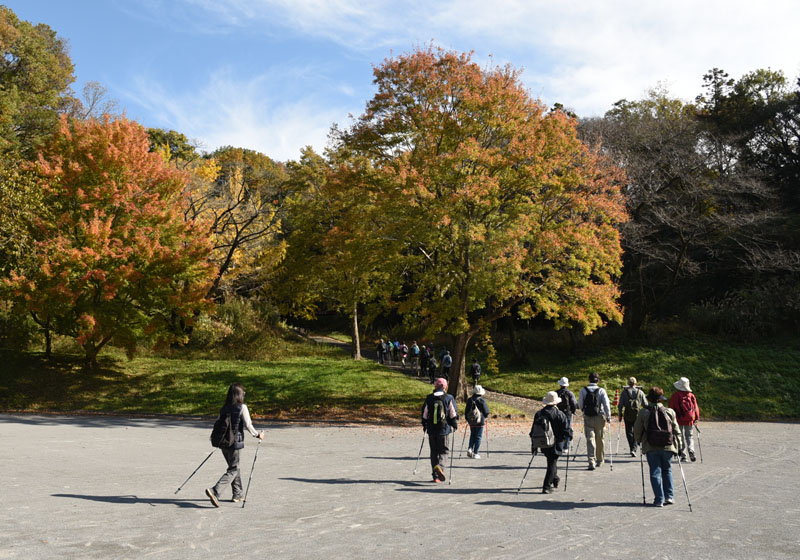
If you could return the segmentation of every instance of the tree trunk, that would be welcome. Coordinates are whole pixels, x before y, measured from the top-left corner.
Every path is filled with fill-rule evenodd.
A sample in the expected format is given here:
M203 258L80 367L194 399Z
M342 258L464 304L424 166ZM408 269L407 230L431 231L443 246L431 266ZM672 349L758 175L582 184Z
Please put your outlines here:
M472 335L471 333L463 333L456 336L452 356L453 361L448 386L448 392L456 398L456 400L466 401L467 397L467 386L465 370L466 356L467 347Z
M48 326L44 327L45 347L45 356L46 360L50 360L52 356L52 335L50 330Z
M362 356L360 352L360 342L358 324L358 304L354 302L353 309L352 338L353 342L353 360L360 360Z

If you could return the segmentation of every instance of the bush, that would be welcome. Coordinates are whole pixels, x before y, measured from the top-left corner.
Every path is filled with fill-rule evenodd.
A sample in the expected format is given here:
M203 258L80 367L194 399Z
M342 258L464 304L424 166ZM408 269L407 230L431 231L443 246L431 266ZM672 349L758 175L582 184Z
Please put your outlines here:
M22 351L27 349L37 335L38 328L29 315L17 313L9 302L2 301L0 304L0 348L7 350L18 351Z

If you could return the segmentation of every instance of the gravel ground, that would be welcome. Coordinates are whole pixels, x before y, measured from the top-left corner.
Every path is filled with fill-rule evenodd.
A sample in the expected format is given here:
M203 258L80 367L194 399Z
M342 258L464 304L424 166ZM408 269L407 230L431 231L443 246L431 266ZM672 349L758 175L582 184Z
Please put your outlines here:
M4 493L0 513L0 558L244 558L316 559L381 557L386 559L432 556L485 559L590 558L796 559L800 524L800 509L795 496L800 448L800 425L785 423L704 423L700 442L704 460L684 466L692 512L677 468L675 505L663 509L643 505L640 460L622 455L594 472L586 471L584 456L571 463L568 476L561 461L562 490L550 495L540 494L545 460L536 456L520 493L516 493L529 462L528 422L490 424L481 460L454 459L449 483L433 484L421 429L368 426L316 426L286 423L265 425L267 437L259 447L249 439L241 459L245 485L258 452L245 509L227 500L214 509L203 494L226 469L221 454L208 446L210 422L114 417L0 415L0 441L6 451L0 458ZM188 482L183 482L211 452L210 458ZM454 441L459 448L463 432L457 432ZM653 500L648 481L645 501Z

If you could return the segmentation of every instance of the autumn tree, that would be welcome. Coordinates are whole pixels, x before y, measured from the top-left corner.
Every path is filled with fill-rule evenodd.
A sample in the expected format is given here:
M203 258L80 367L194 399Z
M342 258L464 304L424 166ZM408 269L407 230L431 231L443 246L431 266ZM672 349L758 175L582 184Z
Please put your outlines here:
M369 172L360 196L376 203L361 219L375 225L371 233L402 257L395 272L404 278L403 293L394 301L401 315L422 322L430 336L444 331L453 339L453 372L449 392L465 398L464 362L469 341L491 323L516 308L523 317L542 316L552 320L556 327L576 326L588 333L610 321L621 321L615 279L620 271L621 248L616 224L625 218L618 171L578 140L575 121L561 111L547 111L522 85L517 71L510 67L482 69L469 56L430 47L387 60L373 71L378 91L362 115L341 138L342 145L369 162Z
M184 222L181 194L186 176L166 167L159 155L150 152L147 134L141 126L125 119L81 122L62 119L58 131L47 141L34 167L48 213L34 220L36 269L13 271L6 283L18 303L48 332L74 337L85 351L87 365L96 367L98 352L112 340L132 351L138 339L150 336L169 340L173 313L188 318L201 306L216 271L207 260L210 247L204 224Z

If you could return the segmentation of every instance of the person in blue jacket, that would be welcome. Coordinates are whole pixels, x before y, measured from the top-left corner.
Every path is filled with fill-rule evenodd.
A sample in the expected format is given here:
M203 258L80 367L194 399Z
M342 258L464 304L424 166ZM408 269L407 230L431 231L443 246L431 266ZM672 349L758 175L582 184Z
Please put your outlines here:
M458 428L458 416L455 399L447 393L448 384L446 379L438 378L434 382L434 391L426 397L421 413L423 430L428 433L433 482L445 482L445 467L448 454L450 450L447 444L447 437Z
M470 428L470 432L469 447L467 451L467 456L476 459L480 459L479 450L482 439L484 429L489 413L489 409L485 399L483 398L485 391L480 385L476 385L473 389L473 393L471 397L467 399L465 409L465 418L469 424ZM476 409L479 414L481 420L475 422L475 418L478 414L475 414Z

